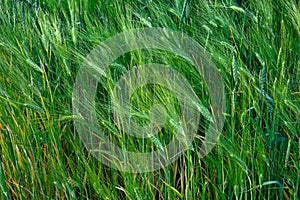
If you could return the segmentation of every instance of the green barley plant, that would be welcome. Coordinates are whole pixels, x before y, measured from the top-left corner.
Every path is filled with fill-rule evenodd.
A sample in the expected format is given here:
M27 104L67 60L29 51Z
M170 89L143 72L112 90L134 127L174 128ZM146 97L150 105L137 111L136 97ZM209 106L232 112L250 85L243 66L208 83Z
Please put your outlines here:
M275 199L299 199L300 193L300 2L296 0L186 0L182 1L154 0L117 0L113 1L97 0L0 0L0 199L7 199ZM97 118L107 136L120 147L135 152L148 152L158 149L164 150L166 144L175 137L180 108L178 100L172 92L158 85L147 85L139 88L131 97L130 110L133 120L142 125L148 124L151 119L149 112L152 105L159 104L165 108L165 127L156 134L144 139L132 137L121 130L116 124L111 112L110 93L119 79L130 70L147 63L158 63L170 66L185 77L201 102L197 102L200 115L198 131L194 135L194 139L187 150L173 163L157 171L144 173L132 173L119 171L108 167L94 157L81 140L74 125L81 118L72 113L72 96L74 83L81 63L91 50L106 39L122 31L146 27L158 27L171 29L188 35L200 44L215 64L224 81L226 97L225 122L219 141L213 150L205 157L201 157L200 147L211 117L210 102L207 86L192 65L180 57L169 52L157 50L146 50L134 51L123 55L108 66L108 75L100 79L96 96Z

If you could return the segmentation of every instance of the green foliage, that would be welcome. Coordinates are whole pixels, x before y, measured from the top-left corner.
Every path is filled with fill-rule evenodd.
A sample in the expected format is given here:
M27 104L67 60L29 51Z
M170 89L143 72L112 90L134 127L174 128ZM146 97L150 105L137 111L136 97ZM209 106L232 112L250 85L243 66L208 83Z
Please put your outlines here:
M300 195L300 123L300 6L299 1L287 0L236 1L232 0L187 0L183 1L125 0L108 1L100 0L1 0L0 5L0 190L0 199L182 199L297 199ZM190 150L186 151L178 160L169 166L156 172L140 174L123 173L106 167L90 155L82 143L74 128L73 123L77 116L72 116L72 88L80 63L93 47L118 32L139 27L163 27L184 32L201 44L212 58L221 74L225 84L227 107L225 124L219 143L208 156L200 159L198 155L203 133L211 116L205 108L209 108L209 98L205 84L190 65L175 56L165 52L132 52L117 60L111 67L111 78L102 81L110 84L132 67L151 61L167 64L173 67L186 77L203 105L199 106L203 118ZM119 131L112 123L109 113L109 99L99 86L99 107L104 113L98 113L99 120L112 137L122 146L133 150L146 151L152 148L162 148L176 134L169 128L146 140L136 140ZM137 106L134 112L142 120L148 109L156 101L148 101L153 94L148 90L135 95L134 101ZM165 90L159 89L155 98L167 105L175 104L173 110L178 110L177 101ZM168 113L168 118L175 120L173 113Z

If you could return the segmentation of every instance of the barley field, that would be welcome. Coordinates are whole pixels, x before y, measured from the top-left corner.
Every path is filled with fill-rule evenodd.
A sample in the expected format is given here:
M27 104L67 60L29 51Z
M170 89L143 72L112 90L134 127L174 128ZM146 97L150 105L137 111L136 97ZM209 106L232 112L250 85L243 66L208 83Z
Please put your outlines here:
M161 199L300 199L300 1L294 0L107 0L0 0L0 199ZM156 49L137 50L125 53L107 66L106 76L100 76L95 97L96 116L104 134L120 148L133 152L150 152L157 149L169 154L164 146L176 136L178 113L182 113L178 96L185 96L155 84L142 85L133 92L127 105L132 119L139 125L145 125L155 118L149 116L149 110L154 113L156 122L165 121L164 127L158 133L147 138L137 138L123 131L116 121L126 126L124 117L115 118L112 111L111 94L120 77L146 63L161 63L180 73L199 102L194 103L199 109L198 129L193 132L193 139L187 144L188 148L173 162L159 169L147 172L123 171L107 166L93 154L83 141L76 126L83 119L74 112L74 90L76 78L84 60L96 46L119 33L140 28L164 28L184 34L198 43L214 64L224 83L224 122L217 143L206 156L201 156L201 145L212 116L211 100L206 83L191 63L174 53ZM158 119L162 109L166 114Z

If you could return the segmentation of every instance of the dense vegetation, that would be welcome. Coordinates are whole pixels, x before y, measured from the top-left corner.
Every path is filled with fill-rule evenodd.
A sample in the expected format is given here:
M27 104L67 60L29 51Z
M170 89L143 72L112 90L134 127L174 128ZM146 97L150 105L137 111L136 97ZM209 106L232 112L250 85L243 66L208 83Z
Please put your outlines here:
M300 195L300 83L300 2L296 0L248 0L244 1L224 0L139 0L135 1L125 0L106 1L102 0L1 0L0 5L0 178L0 199L187 199L297 199ZM73 124L76 119L72 112L72 94L74 82L82 60L96 45L117 33L138 27L162 27L183 32L199 43L211 57L222 76L225 84L226 102L225 124L219 142L209 155L200 159L198 149L201 133L200 129L190 149L180 156L178 160L164 169L150 173L127 173L108 168L92 156L80 139ZM176 56L166 52L135 51L122 56L110 68L112 82L132 67L151 61L161 62L174 67L187 77L191 85L205 106L209 109L209 99L205 85L193 71L192 66ZM166 134L173 130L166 129L164 134L158 134L154 141L149 140L145 143L132 137L117 137L133 148L142 149L144 145L164 146L173 134ZM135 93L132 99L141 111L149 109L151 92L149 88L145 87ZM99 120L107 125L108 134L114 135L118 134L118 129L113 127L110 116L99 112ZM107 107L109 99L99 86L98 103L103 110ZM172 95L162 88L153 86L157 94ZM200 123L205 130L207 124L204 117ZM176 103L176 98L171 97L167 103Z

